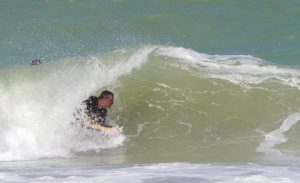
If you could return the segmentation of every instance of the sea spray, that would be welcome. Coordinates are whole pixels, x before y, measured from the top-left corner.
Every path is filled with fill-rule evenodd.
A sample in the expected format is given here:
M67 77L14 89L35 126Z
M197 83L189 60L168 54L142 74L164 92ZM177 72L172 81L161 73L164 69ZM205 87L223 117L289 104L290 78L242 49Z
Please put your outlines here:
M89 142L84 143L79 146L77 145L83 137L88 142L86 135L90 133L86 130L83 135L78 135L77 129L73 129L70 125L73 119L72 114L77 105L79 105L84 98L107 85L112 85L122 74L126 74L147 60L147 48L141 48L141 50L130 56L125 63L121 62L114 65L105 65L100 58L96 59L84 58L66 58L51 64L46 64L39 67L18 66L4 71L0 80L1 92L1 104L0 108L1 116L0 122L3 127L0 135L3 140L0 151L2 161L57 157L70 157L73 151L86 151L90 149L112 148L121 145L125 138L122 134L115 136L115 142L113 135L110 140L105 140L98 134L94 134L93 143Z

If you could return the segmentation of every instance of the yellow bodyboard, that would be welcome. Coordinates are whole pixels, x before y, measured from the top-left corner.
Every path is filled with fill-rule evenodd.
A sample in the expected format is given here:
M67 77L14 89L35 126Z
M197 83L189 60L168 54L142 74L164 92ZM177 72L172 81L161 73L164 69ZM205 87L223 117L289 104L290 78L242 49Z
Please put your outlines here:
M93 130L95 130L107 132L121 132L122 130L123 129L118 126L100 125L102 124L91 124L87 127Z

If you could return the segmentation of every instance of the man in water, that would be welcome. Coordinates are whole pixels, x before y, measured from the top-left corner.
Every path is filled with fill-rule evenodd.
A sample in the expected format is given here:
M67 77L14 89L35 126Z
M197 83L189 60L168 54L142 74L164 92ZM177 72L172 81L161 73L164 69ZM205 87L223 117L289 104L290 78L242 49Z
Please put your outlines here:
M87 117L91 124L100 124L103 126L107 127L111 127L112 126L105 124L107 113L107 108L110 108L113 104L114 98L114 94L110 91L106 90L101 93L99 97L93 96L91 96L86 100L82 102L87 105L86 106L84 110L84 115L85 113ZM84 126L84 121L82 118L82 110L78 109L74 114L76 121L75 123L78 123L82 125L80 126Z
M109 108L113 105L114 95L111 91L106 90L102 92L99 97L93 96L90 97L86 100L84 102L86 105L87 106L85 110L86 114L91 118L93 124L94 123L101 124L101 125L105 124L106 117L107 113L107 108Z
M41 60L37 59L33 60L32 59L31 65L37 65L41 64Z

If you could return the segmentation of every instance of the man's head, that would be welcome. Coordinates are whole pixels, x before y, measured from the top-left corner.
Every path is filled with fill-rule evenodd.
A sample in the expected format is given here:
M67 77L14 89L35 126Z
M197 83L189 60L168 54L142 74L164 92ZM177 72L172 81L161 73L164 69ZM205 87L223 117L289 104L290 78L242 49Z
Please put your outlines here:
M37 59L33 60L32 59L31 65L37 65L41 64L41 60Z
M98 102L98 106L102 108L108 108L112 106L114 98L114 94L110 91L106 90L104 91L100 94Z

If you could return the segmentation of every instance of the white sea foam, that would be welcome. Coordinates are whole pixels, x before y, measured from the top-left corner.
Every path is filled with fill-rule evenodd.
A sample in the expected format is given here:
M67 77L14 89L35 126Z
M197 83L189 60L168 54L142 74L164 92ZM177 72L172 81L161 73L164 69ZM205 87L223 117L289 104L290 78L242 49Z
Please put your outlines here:
M283 122L279 128L269 133L265 134L265 138L263 142L260 143L256 150L263 153L270 159L282 159L286 158L286 155L285 155L279 150L275 148L276 145L281 144L287 142L288 138L286 137L285 137L284 133L288 131L295 125L300 121L300 113L298 112L299 113L294 113L288 116Z
M163 163L159 164L155 164L120 166L116 165L106 166L80 166L48 168L44 168L40 170L36 168L16 170L14 171L2 171L0 175L0 181L3 182L55 182L107 182L111 183L128 182L136 183L147 182L155 182L159 183L166 182L179 182L188 183L192 182L203 183L207 182L222 183L294 183L298 183L300 178L300 169L296 167L286 167L264 166L249 164L234 165L234 164L227 165L201 164L175 163Z

